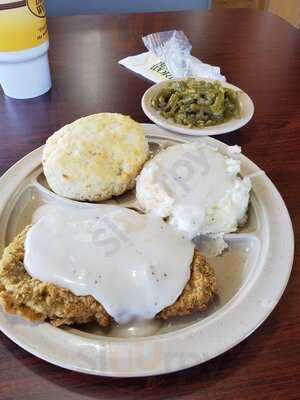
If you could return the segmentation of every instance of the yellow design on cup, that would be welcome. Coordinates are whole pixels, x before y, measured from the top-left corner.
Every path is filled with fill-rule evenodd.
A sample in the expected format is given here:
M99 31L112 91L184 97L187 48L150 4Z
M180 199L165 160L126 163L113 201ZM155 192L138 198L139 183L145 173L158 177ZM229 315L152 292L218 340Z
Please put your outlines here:
M29 9L34 15L38 17L43 18L45 17L45 8L43 0L27 0L26 2Z
M24 50L41 45L43 43L48 40L48 35L45 15L44 0L29 0L25 1L7 0L0 0L0 51L6 52Z

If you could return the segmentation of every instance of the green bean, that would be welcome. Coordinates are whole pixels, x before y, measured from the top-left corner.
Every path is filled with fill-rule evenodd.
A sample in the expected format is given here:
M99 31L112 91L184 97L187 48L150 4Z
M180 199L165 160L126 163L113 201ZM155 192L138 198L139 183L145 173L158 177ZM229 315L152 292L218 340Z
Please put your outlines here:
M239 93L229 88L222 86L219 81L209 82L192 78L186 78L188 79L171 82L165 87L155 96L151 100L151 106L158 111L165 119L171 119L175 122L191 128L196 127L200 128L207 126L213 126L227 121L233 118L240 118L240 112Z

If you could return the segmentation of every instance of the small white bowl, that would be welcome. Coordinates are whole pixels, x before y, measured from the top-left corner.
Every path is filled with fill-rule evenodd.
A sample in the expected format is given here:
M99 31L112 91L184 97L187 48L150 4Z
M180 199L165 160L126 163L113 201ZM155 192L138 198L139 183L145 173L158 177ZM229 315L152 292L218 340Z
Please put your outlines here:
M161 116L160 113L151 106L151 100L159 91L170 83L170 80L166 80L150 87L143 95L141 103L143 111L151 121L165 129L182 134L200 136L209 136L222 134L236 130L247 124L252 117L254 112L254 105L251 99L247 94L237 87L231 84L222 82L222 86L241 92L239 99L240 99L241 113L241 118L235 119L234 118L228 121L218 125L200 128L189 128L183 125L175 123L171 119L167 119ZM198 78L201 80L211 82L214 80ZM172 81L185 80L183 79L173 79Z

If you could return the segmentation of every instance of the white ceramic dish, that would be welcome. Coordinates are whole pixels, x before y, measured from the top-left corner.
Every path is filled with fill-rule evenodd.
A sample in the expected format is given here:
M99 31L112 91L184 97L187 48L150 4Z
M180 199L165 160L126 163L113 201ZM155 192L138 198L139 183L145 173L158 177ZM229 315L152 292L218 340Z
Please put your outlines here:
M164 81L151 86L144 94L141 103L143 111L151 121L165 129L175 132L187 135L200 136L209 136L222 134L236 130L247 124L254 114L254 105L251 99L247 94L237 87L228 83L221 83L224 86L241 92L240 96L241 118L228 121L219 125L201 128L188 128L182 125L175 123L171 119L167 119L161 116L160 113L151 106L151 99L163 88L171 81ZM205 79L200 79L208 82L213 80Z
M31 324L18 317L10 316L0 310L0 327L3 333L16 343L31 353L54 364L73 370L98 375L122 377L143 376L166 373L190 367L208 360L235 346L249 335L260 325L273 309L279 300L286 286L289 277L293 259L293 233L290 218L281 196L267 176L261 175L253 179L253 192L248 223L239 233L227 235L226 239L231 247L221 257L209 259L216 272L219 288L219 297L206 313L197 313L189 317L177 318L155 326L152 336L127 337L132 330L119 331L115 329L108 331L103 331L93 323L83 327L56 328L47 323ZM38 148L14 165L0 180L0 253L19 231L30 222L33 211L41 204L48 202L63 202L77 208L79 203L57 197L45 188L42 174L41 159L42 148ZM145 124L146 133L152 143L171 144L185 142L192 139L183 139L167 133L155 125ZM252 173L259 170L255 164L242 155L242 174ZM217 146L222 151L226 151L226 145L211 138L199 139Z

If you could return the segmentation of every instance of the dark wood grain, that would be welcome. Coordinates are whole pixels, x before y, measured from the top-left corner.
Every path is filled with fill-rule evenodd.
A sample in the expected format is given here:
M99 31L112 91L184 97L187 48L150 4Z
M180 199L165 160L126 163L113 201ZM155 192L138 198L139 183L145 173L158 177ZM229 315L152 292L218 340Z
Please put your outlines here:
M256 108L253 120L238 132L218 137L227 143L242 145L245 154L266 171L283 195L292 217L297 243L300 232L300 156L300 33L282 20L269 14L242 10L199 13L173 13L121 16L92 16L49 19L51 46L50 55L54 85L51 92L39 98L27 101L12 100L0 95L0 174L27 153L42 144L51 133L63 125L81 116L102 111L116 111L127 114L142 122L147 120L140 108L140 98L151 83L119 66L117 62L120 58L143 51L141 36L154 31L182 28L191 40L194 54L208 63L221 66L229 81L244 89L254 100ZM89 376L61 369L31 356L0 333L0 400L97 399L194 399L209 400L300 399L300 258L299 247L296 242L294 269L286 291L279 304L264 324L249 338L232 350L203 365L188 370L165 376L137 379L112 379Z

